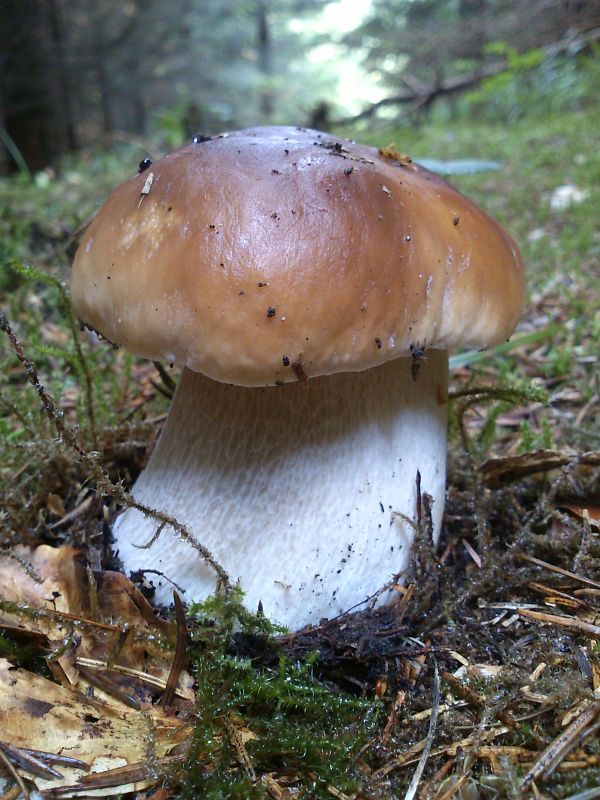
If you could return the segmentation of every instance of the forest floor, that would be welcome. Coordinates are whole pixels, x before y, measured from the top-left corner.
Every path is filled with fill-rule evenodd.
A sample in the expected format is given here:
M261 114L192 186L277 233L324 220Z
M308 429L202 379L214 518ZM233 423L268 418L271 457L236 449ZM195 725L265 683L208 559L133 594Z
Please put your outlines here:
M502 161L501 170L452 177L451 181L499 220L519 242L527 267L528 297L524 318L510 343L494 351L454 357L451 378L451 432L447 503L441 542L433 549L424 523L418 537L414 575L400 587L397 606L349 615L296 633L284 633L243 611L237 596L170 613L170 622L161 622L125 577L111 575L110 527L124 490L134 482L165 417L171 384L157 368L80 331L70 312L66 290L72 234L120 180L134 172L145 153L124 142L104 151L87 151L54 171L0 180L1 311L6 317L1 345L0 484L0 771L6 775L2 797L16 797L34 782L44 797L68 796L48 766L69 778L78 797L97 787L122 794L135 788L156 800L179 797L488 798L546 797L585 800L600 796L600 325L600 109L491 126L473 121L373 133L359 138L424 158L476 158ZM82 777L82 767L46 755L76 750L63 723L68 706L70 730L87 739L89 758L111 755L109 778ZM23 714L38 730L44 716L44 739L22 742ZM141 690L147 661L155 663L156 683ZM561 207L556 190L564 185L569 201ZM114 662L132 673L120 675Z

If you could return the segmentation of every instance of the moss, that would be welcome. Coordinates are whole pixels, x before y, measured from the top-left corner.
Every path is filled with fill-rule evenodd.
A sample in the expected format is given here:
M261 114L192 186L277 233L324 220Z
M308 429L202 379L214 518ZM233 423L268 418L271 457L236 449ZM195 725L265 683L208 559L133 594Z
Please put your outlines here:
M355 791L361 783L361 773L352 765L355 756L377 729L381 710L375 701L355 697L317 679L313 671L319 656L314 654L301 662L293 663L281 653L277 641L272 639L273 629L265 618L251 614L241 606L241 595L237 591L231 596L216 597L191 609L197 621L192 630L192 662L197 691L194 740L188 762L182 797L264 797L266 789L255 783L259 776L273 772L293 775L298 783L310 789L310 797L330 797L329 786L345 791ZM255 656L239 655L238 651L249 647L248 636ZM252 769L253 776L239 774Z

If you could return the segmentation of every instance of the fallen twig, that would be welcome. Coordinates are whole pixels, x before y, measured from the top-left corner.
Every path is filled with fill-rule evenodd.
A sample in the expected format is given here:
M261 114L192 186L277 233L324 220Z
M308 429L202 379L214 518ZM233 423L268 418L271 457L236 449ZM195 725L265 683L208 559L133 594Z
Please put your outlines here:
M0 761L5 767L18 786L21 794L28 800L30 800L30 795L23 781L10 760L1 747L0 750Z
M177 631L176 648L174 658L168 678L166 687L160 702L163 707L168 707L173 701L181 672L183 668L186 656L187 638L187 630L184 607L177 592L173 592L173 595L177 626Z
M557 566L551 564L547 562L524 553L520 552L513 552L513 555L520 560L525 561L544 568L548 570L577 581L584 584L595 588L600 589L600 583L574 573Z
M542 622L568 628L572 628L594 636L600 636L600 626L577 619L573 617L548 614L527 609L517 609L517 612L520 616Z
M463 92L476 86L483 81L506 71L510 66L508 58L502 58L491 63L483 65L473 72L443 79L432 85L426 85L419 81L405 81L408 88L392 96L386 97L372 104L356 115L335 121L333 125L352 125L361 120L368 119L375 115L381 108L393 106L406 106L404 114L413 112L419 108L430 106L438 97L451 95ZM582 32L570 30L560 41L543 46L546 56L551 57L567 52L575 46L591 46L600 39L600 28Z
M438 711L440 703L440 678L437 663L434 659L434 677L432 703L432 709L429 728L424 747L416 769L408 788L404 796L404 800L413 800L423 773L433 742L437 725Z
M498 488L508 483L512 483L534 474L552 471L561 467L572 466L600 466L600 452L593 451L582 453L575 453L567 454L551 450L541 450L516 456L489 459L479 466L479 471L485 484L491 488Z
M535 780L545 781L550 777L564 758L576 745L581 744L588 735L600 727L600 723L593 724L600 711L600 701L595 701L590 704L544 751L523 779L523 786L525 787Z

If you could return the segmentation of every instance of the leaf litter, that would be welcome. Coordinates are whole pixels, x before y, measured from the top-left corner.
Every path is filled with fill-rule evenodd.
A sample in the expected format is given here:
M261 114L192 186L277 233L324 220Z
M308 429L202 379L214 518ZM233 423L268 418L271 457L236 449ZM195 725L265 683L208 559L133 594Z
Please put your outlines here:
M19 760L15 767L27 775L46 796L75 796L92 790L100 772L136 767L113 786L101 786L103 795L139 790L156 782L157 764L191 736L190 723L185 718L193 708L194 694L191 676L180 667L171 699L180 714L173 713L172 703L154 703L156 695L166 696L172 665L177 626L160 619L140 592L123 574L106 571L91 573L74 548L40 545L36 549L18 548L8 557L1 555L2 597L0 601L0 630L11 635L38 634L42 653L52 679L15 666L7 659L0 660L0 714L3 746L6 757L16 762L14 750L42 754L41 762L59 764L53 776L43 773L35 763ZM61 764L64 755L72 760Z

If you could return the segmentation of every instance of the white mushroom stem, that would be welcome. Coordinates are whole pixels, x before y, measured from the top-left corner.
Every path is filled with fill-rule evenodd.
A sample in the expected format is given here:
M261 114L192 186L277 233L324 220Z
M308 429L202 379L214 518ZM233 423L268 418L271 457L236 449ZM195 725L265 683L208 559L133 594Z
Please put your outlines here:
M343 373L275 387L247 388L218 383L187 369L183 373L157 447L133 490L136 501L169 513L188 528L243 589L246 607L256 611L260 602L266 616L293 629L357 606L409 568L417 514L417 471L422 492L431 495L434 536L439 532L444 502L447 417L447 352L429 350L417 369L411 358L401 358L360 373ZM184 601L200 601L216 590L216 576L195 550L167 525L156 538L157 522L130 508L118 518L114 530L118 552L127 570L158 570L185 590ZM166 580L148 575L157 586L156 601L170 603L173 586ZM379 597L385 601L398 595L390 588Z

